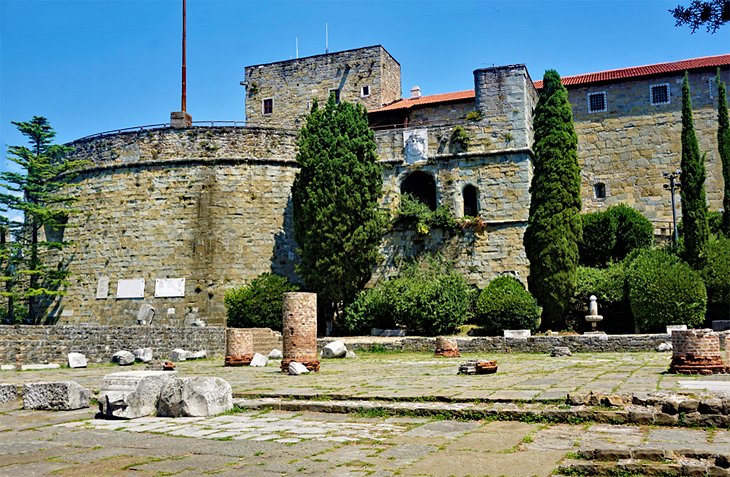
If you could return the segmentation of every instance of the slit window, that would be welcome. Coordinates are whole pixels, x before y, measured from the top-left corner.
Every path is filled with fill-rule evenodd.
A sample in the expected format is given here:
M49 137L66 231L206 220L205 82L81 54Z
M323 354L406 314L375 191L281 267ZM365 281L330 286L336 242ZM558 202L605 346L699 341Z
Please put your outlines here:
M340 90L338 89L330 89L329 92L330 96L334 96L334 100L336 104L339 104L340 102Z
M656 85L651 85L650 90L650 99L652 105L661 105L670 103L670 95L669 84L658 84Z
M273 98L267 98L262 100L262 110L264 115L269 115L273 113Z
M476 217L479 211L478 208L478 192L477 188L473 185L470 184L465 186L463 190L463 194L464 216L467 217L467 216Z
M595 199L600 200L602 200L606 198L606 187L605 183L599 182L600 183L595 183L593 186Z
M588 93L588 109L589 113L604 112L607 110L606 97L606 92L599 92L595 93Z
M709 98L714 98L717 93L717 89L716 78L711 76L708 80Z

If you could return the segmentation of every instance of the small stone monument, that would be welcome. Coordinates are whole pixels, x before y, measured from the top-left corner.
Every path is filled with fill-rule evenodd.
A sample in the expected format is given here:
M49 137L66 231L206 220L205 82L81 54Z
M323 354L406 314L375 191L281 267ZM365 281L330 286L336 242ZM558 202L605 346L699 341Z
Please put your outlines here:
M317 297L315 293L295 292L284 293L283 304L283 358L281 364L282 372L289 372L289 364L293 362L301 363L310 371L319 371L319 367L317 343Z
M435 357L459 357L460 355L457 341L440 336L436 338L436 342Z
M598 322L603 321L603 316L598 314L598 308L597 299L595 295L591 295L589 299L590 300L589 309L589 314L584 317L586 321L591 324L592 328L591 333L598 333L596 327Z

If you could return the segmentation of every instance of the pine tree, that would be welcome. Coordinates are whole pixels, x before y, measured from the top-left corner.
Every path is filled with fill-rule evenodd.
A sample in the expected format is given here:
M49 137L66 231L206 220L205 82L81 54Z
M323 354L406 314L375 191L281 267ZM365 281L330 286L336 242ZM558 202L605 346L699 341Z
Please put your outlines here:
M685 258L695 269L702 269L705 262L705 249L709 234L705 188L705 155L700 154L698 142L695 134L692 113L692 108L688 75L685 74L682 89L682 130L681 143L682 147L681 166L681 180L682 186L680 192L681 199Z
M718 67L716 79L716 83L718 94L718 150L722 166L724 184L722 225L721 229L725 236L730 237L730 121L728 115L728 109L726 95L726 88L720 77L720 70Z
M70 176L64 174L81 165L82 161L66 161L65 156L70 151L69 147L51 144L55 134L46 118L35 116L28 122L12 122L28 140L31 147L8 146L9 160L21 166L22 172L7 171L0 173L1 186L7 191L0 194L0 205L7 211L21 212L23 223L8 222L11 231L6 233L3 256L6 260L3 276L5 290L0 293L7 298L9 308L5 319L12 318L15 310L13 303L21 300L25 301L24 323L37 324L46 321L46 310L56 297L62 295L68 272L61 262L52 264L47 263L54 253L67 244L61 240L50 239L51 231L62 229L65 225L73 199L65 190ZM11 232L15 239L11 246L9 236Z
M531 200L528 224L524 238L525 250L530 263L529 288L543 308L541 326L545 329L563 329L567 327L566 311L575 288L578 259L578 244L582 235L580 187L580 173L577 157L577 139L567 92L557 72L549 69L545 74L542 88L534 116L534 170L530 189Z
M332 320L369 280L378 257L378 247L384 231L384 220L378 204L382 193L382 170L377 160L374 136L368 125L367 116L364 107L344 102L337 104L331 96L325 107L321 110L316 103L299 134L297 160L300 167L292 188L295 239L299 247L301 262L297 269L308 289L317 293L319 305L328 333L331 329Z

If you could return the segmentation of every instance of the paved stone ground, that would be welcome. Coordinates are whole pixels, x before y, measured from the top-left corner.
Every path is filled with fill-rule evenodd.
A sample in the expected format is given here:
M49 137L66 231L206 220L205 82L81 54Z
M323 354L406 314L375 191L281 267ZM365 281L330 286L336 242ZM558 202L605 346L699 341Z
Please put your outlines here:
M65 412L23 411L17 402L0 406L0 476L67 475L201 476L206 475L292 476L549 476L564 461L582 450L603 449L608 453L641 448L730 454L730 431L721 429L664 428L594 424L579 425L393 417L373 413L339 414L253 410L200 419L147 418L130 421L93 420L94 409ZM323 361L321 373L294 377L278 373L277 361L264 368L222 368L222 359L180 363L177 368L182 375L217 375L229 381L237 395L300 396L326 395L342 397L396 399L401 398L427 398L552 400L564 398L567 392L605 391L624 392L681 391L682 387L729 384L730 376L695 377L664 375L671 356L657 353L612 354L579 354L566 358L552 358L542 355L465 356L454 359L436 359L426 354L361 354L359 359ZM80 370L66 369L0 373L0 382L18 383L72 379L92 389L98 389L103 375L120 370L143 369L141 365L123 368L102 365ZM497 375L457 376L458 363L475 358L497 358L500 367Z

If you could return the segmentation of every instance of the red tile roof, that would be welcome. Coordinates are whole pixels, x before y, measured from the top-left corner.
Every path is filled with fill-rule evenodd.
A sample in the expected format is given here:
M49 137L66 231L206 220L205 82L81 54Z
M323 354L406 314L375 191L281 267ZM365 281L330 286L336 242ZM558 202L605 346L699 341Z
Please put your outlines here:
M600 82L617 80L670 73L710 67L724 66L730 64L730 54L724 55L710 56L672 62L624 68L572 76L567 76L562 78L563 84L567 86L581 85ZM539 90L542 86L542 80L534 82L535 88Z
M730 54L704 57L673 62L617 69L579 75L562 77L563 84L567 86L573 86L662 74L678 72L696 69L730 65ZM380 108L371 110L372 113L409 109L420 106L473 99L475 95L474 89L456 92L439 94L399 100ZM533 82L536 89L542 89L542 80Z

